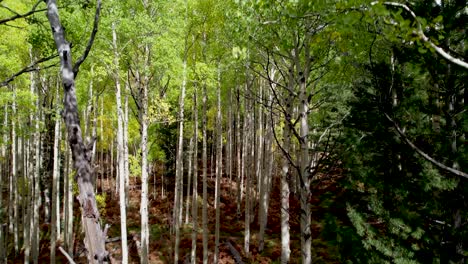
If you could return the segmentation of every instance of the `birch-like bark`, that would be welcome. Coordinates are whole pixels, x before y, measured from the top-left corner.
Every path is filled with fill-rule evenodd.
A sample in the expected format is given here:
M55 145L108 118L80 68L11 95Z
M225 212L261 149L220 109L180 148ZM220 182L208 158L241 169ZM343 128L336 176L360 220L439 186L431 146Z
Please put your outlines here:
M290 217L289 212L289 200L290 192L288 176L289 177L290 162L285 156L283 159L281 179L281 263L285 264L289 263L291 250L290 249L290 228L289 221ZM283 129L283 148L286 153L290 152L291 134L291 125L287 116L286 119L286 123ZM288 94L286 97L286 104L288 113L285 113L286 115L292 113L292 100L291 95ZM292 88L292 73L290 70L288 85L291 90ZM272 89L275 89L275 84L272 84Z
M230 88L228 91L229 95L228 96L229 100L228 109L228 120L227 124L228 126L227 139L226 160L226 164L227 168L226 171L228 175L229 179L229 183L231 187L232 185L232 167L233 161L232 163L233 145L233 139L232 132L233 134L232 121L233 123L232 116L232 92ZM232 198L233 191L232 193L232 186L229 190L229 194Z
M194 123L194 136L193 134L194 141L193 164L193 176L192 209L192 219L193 223L192 228L192 241L191 260L191 264L195 264L197 259L196 257L198 221L198 116L197 93L197 87L194 87L193 109Z
M266 224L267 223L269 195L269 184L271 180L271 167L273 162L272 141L272 126L271 119L266 119L266 127L265 146L265 150L262 169L262 175L261 179L259 183L260 187L259 202L259 224L260 228L259 233L259 246L258 248L259 252L262 252L264 248L264 239ZM272 99L270 95L268 102L270 103Z
M113 74L116 87L117 128L117 149L118 155L117 168L117 172L119 176L119 192L120 214L121 233L122 251L122 263L128 263L128 255L127 234L126 211L126 202L125 179L126 177L125 172L124 139L124 127L123 129L124 116L122 108L121 91L121 87L119 69L119 56L117 44L117 35L115 27L115 21L112 24L113 47L114 55L114 70Z
M207 207L207 94L206 83L204 83L203 88L203 96L202 103L203 107L202 120L203 147L202 152L203 174L203 207L202 211L203 239L203 264L208 264L208 230Z
M142 89L141 100L140 118L141 128L141 143L142 161L141 165L142 181L142 187L140 211L141 217L141 257L140 262L143 264L147 264L149 261L149 237L148 214L148 150L147 146L148 138L148 120L147 116L148 106L148 94L149 76L147 75L146 68L149 67L150 59L150 49L148 43L145 46L145 73L141 89ZM145 0L145 8L147 4Z
M254 138L252 136L254 128L253 127L251 112L253 107L252 106L252 101L245 99L246 103L245 102L246 110L246 115L244 127L244 137L246 141L244 145L243 158L243 169L245 177L245 188L246 192L245 197L245 208L244 231L244 251L248 258L250 255L250 218L251 208L250 210L251 202L250 203L251 196L251 175L250 170L245 171L245 167L249 167L249 166L254 164L253 162L254 160L250 157L251 151L255 147L247 142L253 142ZM247 82L245 85L245 94L247 98L249 93Z
M18 254L19 250L18 221L19 218L18 213L19 213L18 208L19 204L18 197L17 164L17 146L16 123L16 87L13 87L12 109L11 126L11 151L10 158L11 156L10 181L10 201L9 208L11 209L9 214L10 218L9 228L11 233L13 234L14 242L14 249L15 255Z
M33 194L34 196L34 173L33 152L34 132L32 132L28 138L26 142L25 152L26 152L27 171L25 173L27 180L27 192L26 203L27 203L24 222L24 231L24 263L29 264L30 259L31 247L31 241L32 217L34 205ZM30 94L33 95L35 91L35 73L31 72L30 75ZM33 111L31 111L29 115L28 124L30 126L32 125L34 120ZM31 62L33 59L32 51L30 50ZM0 208L2 198L0 193ZM0 247L0 251L2 250Z
M35 144L34 148L35 152L34 178L34 195L33 199L34 207L32 220L31 245L32 260L34 264L38 263L39 249L39 209L41 205L40 184L40 180L41 154L41 145L40 124L42 117L40 106L39 94L37 94L36 105L35 129L34 136L34 140Z
M174 209L174 215L175 231L176 235L175 240L174 259L174 263L178 263L179 255L180 233L181 218L178 216L182 213L183 181L183 144L184 122L184 111L185 95L187 76L187 40L185 43L185 51L183 63L182 81L181 94L179 100L179 126L178 147L176 165L176 175Z
M309 153L309 142L308 138L309 134L308 116L309 110L309 102L307 92L307 82L310 70L310 60L306 60L303 68L301 68L298 56L299 52L296 47L294 57L299 79L299 98L300 136L299 140L300 144L300 174L299 176L301 181L300 198L301 210L300 219L302 264L312 264L312 245L311 218L312 210L310 201L311 195L311 177L310 168L316 167ZM309 46L305 45L304 50L305 58L310 58L309 50Z
M125 89L124 108L123 129L123 146L124 164L125 186L125 190L126 204L127 208L129 204L129 188L130 180L129 161L129 157L128 136L128 131L129 111L128 104L129 88L129 84L127 80L125 83Z
M192 170L192 161L194 138L193 140L193 136L190 140L189 146L189 150L187 160L188 158L187 165L187 171L188 169L187 176L187 183L186 198L185 217L185 224L188 225L189 221L190 197L191 182Z
M74 205L73 198L73 180L72 176L71 178L73 165L71 149L67 151L68 155L68 166L67 164L68 172L67 176L68 178L68 186L67 184L68 192L67 190L68 200L67 198L68 203L67 207L68 213L67 225L68 239L68 249L67 249L69 254L73 255L74 243L74 239L73 224L74 220L73 209Z
M82 139L82 135L80 125L79 112L77 106L77 100L75 92L75 71L72 66L72 61L70 44L66 41L64 30L60 22L57 4L55 0L47 0L47 15L52 31L57 50L60 58L62 79L64 90L64 116L65 122L68 132L68 139L72 152L75 167L77 171L76 177L80 194L78 199L82 208L82 217L83 229L85 232L85 246L88 251L88 263L101 263L108 260L110 254L105 250L106 230L102 231L99 221L100 217L96 202L93 185L93 169L90 164L90 148L85 145ZM100 1L97 5L100 6Z
M56 116L54 134L53 162L52 190L52 217L51 221L50 252L50 260L51 264L55 263L56 251L56 244L59 234L57 230L60 226L59 215L56 213L60 211L60 209L58 206L58 196L59 174L60 166L59 162L60 140L60 108L58 107L59 95L59 87L57 84L56 95L56 102L57 100L56 109Z
M216 177L215 186L217 195L215 197L215 207L216 211L215 222L215 246L214 263L218 263L219 259L219 247L220 225L220 201L221 191L220 187L222 174L222 126L221 103L221 69L219 64L218 69L217 108L217 119L216 126L217 134L216 147L217 151L216 156Z
M3 134L3 141L0 145L1 156L0 157L0 208L5 208L4 204L3 203L3 191L4 185L3 187L4 181L7 179L4 179L4 174L6 170L4 167L5 163L5 151L6 153L5 143L8 140L5 140L6 132L6 125L4 125L1 131ZM5 251L4 242L3 244L4 239L3 228L1 223L0 225L0 261L3 261L6 254ZM5 104L4 112L5 120L7 119L8 113L7 107ZM25 249L29 248L26 245ZM26 261L26 256L25 259Z
M241 151L242 147L241 130L241 117L240 115L241 109L240 94L239 85L236 85L236 95L237 99L236 110L236 152L237 168L236 173L237 171L236 187L237 185L237 216L240 217L241 213L242 191L243 182L241 181L243 174L242 175L243 170L241 168Z

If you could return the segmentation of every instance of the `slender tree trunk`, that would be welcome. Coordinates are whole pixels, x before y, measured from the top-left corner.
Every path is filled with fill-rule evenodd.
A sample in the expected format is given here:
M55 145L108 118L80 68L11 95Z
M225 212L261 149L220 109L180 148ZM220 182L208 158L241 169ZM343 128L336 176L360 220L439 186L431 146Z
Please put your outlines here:
M197 261L196 255L198 227L198 167L198 114L197 95L197 91L195 86L194 88L193 108L194 124L194 132L193 139L194 143L193 162L193 176L192 209L192 219L193 223L192 228L192 241L191 260L191 264L195 264Z
M67 205L68 217L66 225L67 227L68 238L67 245L68 253L73 256L74 250L74 242L73 221L74 218L73 213L73 179L71 176L72 168L72 154L70 149L69 151L67 151L68 158L67 171L67 189L68 187L67 194L68 196L67 201Z
M122 253L122 263L128 263L128 255L127 234L126 211L126 200L125 181L126 177L125 172L124 140L124 129L123 125L124 121L124 116L122 108L121 91L121 87L119 69L119 57L117 43L117 36L115 28L115 21L112 25L113 42L114 58L114 76L116 88L116 96L117 118L117 145L118 159L117 163L119 179L119 192L120 214L121 231Z
M264 248L264 238L267 219L268 201L267 197L269 190L268 183L271 176L268 172L267 168L269 161L272 157L271 148L271 139L270 134L271 124L272 123L268 122L267 128L267 132L265 138L265 150L262 169L262 175L259 182L260 187L259 200L259 228L260 226L259 235L259 252L262 252Z
M31 133L27 140L25 149L26 155L27 167L27 171L25 174L27 178L26 182L27 186L26 209L24 223L23 227L24 229L24 263L28 264L30 260L31 238L31 230L33 227L31 222L32 216L32 212L34 205L33 194L34 196L34 173L33 166L34 168L33 159L33 152L34 150L32 146L33 138L33 133ZM34 93L35 82L34 73L31 73L30 78L30 94L33 95ZM31 126L34 118L32 112L29 115L28 125ZM0 193L0 208L2 198ZM3 250L0 246L0 252Z
M290 217L289 212L289 195L290 197L289 179L288 181L289 176L290 162L285 156L283 159L281 179L281 263L284 264L289 263L291 250L290 249L290 228L289 221ZM286 153L289 153L291 141L290 137L291 131L291 124L288 117L286 117L286 123L283 129L283 148ZM291 113L292 109L292 100L291 95L287 94L286 97L287 114ZM290 70L289 83L289 88L292 89L292 84L293 80L291 71Z
M251 198L251 174L250 170L245 171L245 167L249 167L250 165L254 165L253 157L250 156L254 147L247 142L253 142L254 138L253 133L254 128L251 126L253 125L251 113L252 109L252 102L246 98L245 101L246 111L246 115L244 127L244 136L245 140L243 156L243 169L245 177L246 190L245 205L244 234L244 252L249 258L250 254L250 236L251 204L250 200ZM248 85L246 82L245 87L245 94L248 98Z
M232 92L230 88L228 91L229 95L228 96L229 100L228 109L228 123L227 121L228 128L227 139L226 160L226 167L227 165L226 173L228 174L229 180L229 185L232 186L232 166L233 162L232 162L233 139L232 132L233 134L232 124L233 120L232 119ZM229 196L232 197L233 192L232 187L229 190Z
M175 205L174 212L175 234L176 232L174 255L174 263L178 263L179 255L180 233L181 218L178 216L182 213L183 183L183 144L184 122L184 111L185 93L187 77L187 41L184 46L186 46L185 51L183 65L181 94L179 100L179 128L178 147L176 165L175 199L174 203Z
M310 187L311 181L310 168L316 167L316 164L311 163L311 158L309 152L309 142L308 138L309 134L308 118L309 108L309 102L307 92L307 82L310 70L310 60L306 60L304 67L301 70L299 58L294 56L296 67L299 73L300 81L299 86L300 90L299 97L300 131L300 176L300 196L301 212L300 216L301 240L302 264L312 264L312 244L311 221L311 216L312 212L310 200L311 196L311 191ZM309 46L305 46L305 57L310 59ZM296 47L295 55L299 53Z
M220 225L220 204L221 188L220 188L222 176L222 126L221 103L221 69L219 64L218 66L218 78L217 101L217 121L216 125L217 135L217 140L216 147L217 145L216 162L216 181L215 186L217 195L215 197L216 218L215 221L215 248L214 263L218 263L219 259L219 247Z
M10 215L10 222L9 229L13 236L14 240L14 247L15 257L19 251L18 222L19 217L18 212L18 199L17 162L17 146L16 123L16 89L14 86L13 89L12 114L11 121L11 163L10 176L11 174L10 183Z
M58 196L59 175L60 165L59 161L60 141L60 110L58 106L59 96L59 88L57 84L56 99L57 102L56 107L56 115L54 135L53 163L52 191L52 217L51 221L50 254L50 262L53 264L56 260L56 242L59 236L57 230L59 228L60 224L59 218L57 212L59 212L58 201L59 203Z
M129 188L130 180L129 161L129 157L128 136L128 128L129 114L128 105L129 85L127 80L125 83L125 88L124 109L123 130L123 142L124 164L125 186L126 207L127 206L128 208L129 202Z
M185 223L187 226L189 222L189 218L190 198L190 194L192 170L192 163L193 147L194 141L193 137L191 137L189 145L188 160L187 171L188 169L187 176L187 182L186 199L185 218Z
M6 132L7 125L4 125L2 130L0 131L2 132L4 137L3 141L0 145L1 154L0 159L0 208L5 208L3 201L3 191L4 187L3 184L6 179L4 179L4 174L6 170L4 167L5 163L6 156L5 143L8 140L5 140ZM0 263L2 260L3 262L6 255L4 243L3 224L0 224ZM4 120L6 120L8 115L7 105L5 105L4 114ZM27 249L27 247L24 248Z
M203 207L202 214L203 236L203 264L208 264L208 230L207 207L207 96L206 83L204 83L203 90L203 97L202 101L203 109L202 117L203 115L202 123L203 145L202 153L203 171Z
M37 113L35 119L35 129L34 136L35 148L34 146L35 152L34 181L34 194L33 203L34 205L32 223L32 231L31 246L33 263L35 264L38 263L39 249L39 209L41 205L40 197L40 186L39 182L40 180L41 154L41 147L40 124L42 116L40 109L40 105L39 94L37 94L36 105L36 109Z
M149 67L150 59L150 49L148 43L145 46L145 74L143 83L142 87L141 102L140 116L141 130L141 142L142 162L141 166L142 172L142 183L141 204L140 208L141 220L141 263L146 264L149 262L149 237L148 214L148 151L147 147L148 137L148 120L147 116L148 106L148 93L149 77L146 72L146 68ZM147 5L145 3L145 8Z
M236 95L237 99L236 120L236 148L237 170L237 177L236 181L237 189L237 216L240 217L241 213L242 191L243 181L241 184L241 179L243 175L242 173L243 171L241 168L241 151L242 147L241 134L241 122L240 111L241 113L240 96L239 85L236 85Z

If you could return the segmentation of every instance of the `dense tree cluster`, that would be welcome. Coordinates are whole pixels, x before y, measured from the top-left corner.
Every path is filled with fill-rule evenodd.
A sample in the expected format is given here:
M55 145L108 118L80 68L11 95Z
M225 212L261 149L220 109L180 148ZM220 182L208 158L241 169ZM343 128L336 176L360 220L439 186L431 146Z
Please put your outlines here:
M466 1L328 1L214 0L138 1L0 0L0 35L0 75L0 263L82 262L93 263L121 262L218 263L227 254L238 263L264 260L285 263L466 263L468 259L468 178L467 111L468 49L467 45L468 9ZM160 254L162 238L167 234L171 250ZM120 210L108 210L113 202ZM137 206L137 225L132 213Z

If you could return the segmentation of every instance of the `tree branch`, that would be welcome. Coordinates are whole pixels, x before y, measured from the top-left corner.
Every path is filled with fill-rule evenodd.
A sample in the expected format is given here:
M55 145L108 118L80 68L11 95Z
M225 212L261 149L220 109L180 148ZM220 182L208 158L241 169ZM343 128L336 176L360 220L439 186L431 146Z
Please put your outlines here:
M40 0L36 2L36 3L30 11L26 13L21 15L21 14L15 12L9 8L5 6L2 5L2 7L16 14L17 15L8 18L2 19L0 19L0 25L4 24L11 21L21 18L24 18L38 12L46 11L48 9L42 9L36 10L37 6L44 0Z
M79 71L79 68L81 64L82 64L89 54L90 51L93 45L98 29L100 15L101 5L101 0L97 0L97 4L94 21L93 25L93 29L91 33L90 39L89 39L85 50L82 56L78 59L74 65L73 70L73 71L75 78L76 78Z
M412 143L406 135L401 129L395 121L386 113L384 113L384 114L389 121L393 124L396 130L402 139L413 149L420 155L427 160L433 164L441 169L456 175L459 176L464 177L468 179L468 174L458 170L454 169L443 164L437 161L433 158L431 157L420 149L413 143Z
M24 73L35 71L52 67L56 65L57 64L50 65L43 68L36 68L35 66L40 63L45 62L57 57L58 55L59 54L55 54L48 57L42 58L30 64L11 76L7 79L4 81L0 83L0 87L6 86L11 82L17 77Z
M450 62L460 66L466 69L468 69L468 63L460 59L454 57L448 53L443 49L432 42L424 33L422 29L421 23L419 22L418 18L414 12L406 5L401 3L393 2L383 2L384 5L393 6L402 8L408 12L414 18L418 25L417 33L421 40L427 43L433 48L434 48L436 52ZM380 2L375 1L377 2L372 2L371 5L374 5Z
M64 256L66 257L70 264L77 264L74 261L66 251L61 247L59 247L59 249Z

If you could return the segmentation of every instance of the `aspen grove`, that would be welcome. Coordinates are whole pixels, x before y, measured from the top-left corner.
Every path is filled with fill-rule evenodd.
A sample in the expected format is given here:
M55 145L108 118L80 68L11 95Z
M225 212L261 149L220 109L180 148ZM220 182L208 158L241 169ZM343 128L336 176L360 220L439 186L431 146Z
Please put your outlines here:
M468 263L468 33L468 2L456 0L375 1L365 0L173 0L0 0L0 225L0 264L17 263L304 263Z

